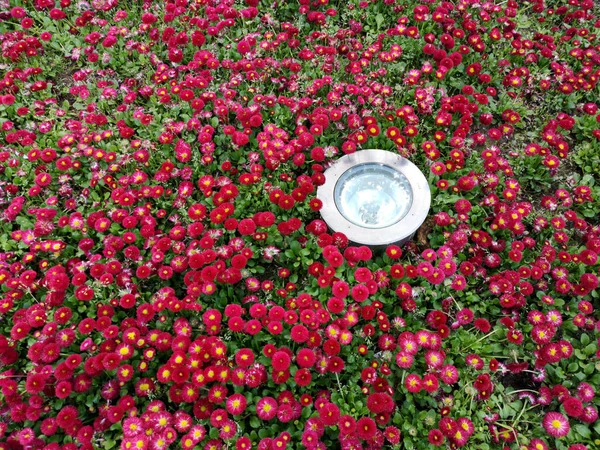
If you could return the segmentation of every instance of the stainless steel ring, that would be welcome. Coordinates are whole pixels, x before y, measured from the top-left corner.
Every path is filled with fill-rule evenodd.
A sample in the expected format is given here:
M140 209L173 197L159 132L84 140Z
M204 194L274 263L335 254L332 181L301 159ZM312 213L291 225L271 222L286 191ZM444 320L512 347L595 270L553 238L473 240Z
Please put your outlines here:
M326 180L324 184L317 189L317 197L324 203L321 212L322 218L333 231L344 233L352 243L373 247L380 247L392 244L401 245L408 241L425 220L428 214L431 202L431 192L426 178L416 165L398 154L388 151L376 149L366 149L344 156L338 160L329 168L324 173ZM398 221L388 226L382 227L364 227L350 221L341 213L336 204L335 193L337 184L340 177L349 170L358 166L375 163L385 166L399 172L408 179L412 192L412 202L406 214Z

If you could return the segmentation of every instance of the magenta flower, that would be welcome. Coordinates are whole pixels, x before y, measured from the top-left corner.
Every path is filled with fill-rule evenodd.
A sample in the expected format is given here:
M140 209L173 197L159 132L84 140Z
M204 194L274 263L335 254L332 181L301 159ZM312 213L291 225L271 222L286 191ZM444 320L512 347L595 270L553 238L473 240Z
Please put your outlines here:
M568 420L563 414L553 411L555 412L549 412L543 417L542 424L547 433L551 436L556 438L560 438L565 436L569 433L570 429L570 425Z

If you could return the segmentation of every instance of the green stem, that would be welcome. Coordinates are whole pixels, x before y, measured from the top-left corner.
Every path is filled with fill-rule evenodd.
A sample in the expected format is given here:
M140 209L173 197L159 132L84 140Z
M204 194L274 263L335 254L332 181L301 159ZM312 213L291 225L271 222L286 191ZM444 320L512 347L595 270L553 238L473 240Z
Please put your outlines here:
M461 353L471 348L478 343L485 339L494 334L499 330L497 329L495 329L495 330L482 337L470 345L466 347L467 348L461 350Z
M344 402L345 404L345 398L341 385L338 373L336 372L335 374L339 390L341 395Z
M522 390L518 390L505 393L508 395L517 393L524 392L538 393L538 391L531 390L527 389L520 389Z

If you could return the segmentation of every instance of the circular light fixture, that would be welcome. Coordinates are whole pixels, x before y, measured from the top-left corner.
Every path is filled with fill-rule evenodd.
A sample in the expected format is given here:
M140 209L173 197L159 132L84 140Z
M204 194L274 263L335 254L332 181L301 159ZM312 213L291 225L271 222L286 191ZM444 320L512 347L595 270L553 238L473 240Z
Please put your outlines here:
M342 232L354 243L372 247L385 246L392 244L402 245L407 242L426 219L431 201L429 185L423 173L412 163L398 154L383 150L372 149L359 151L341 158L325 171L326 182L318 188L317 196L323 203L321 213L324 220L333 231Z

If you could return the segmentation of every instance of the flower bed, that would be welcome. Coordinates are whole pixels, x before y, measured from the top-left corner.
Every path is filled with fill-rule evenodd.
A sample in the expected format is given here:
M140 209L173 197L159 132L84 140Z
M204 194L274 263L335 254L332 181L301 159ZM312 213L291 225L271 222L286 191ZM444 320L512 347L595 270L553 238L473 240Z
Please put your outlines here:
M206 0L142 1L0 0L0 287L0 449L280 449L468 448L473 449L581 450L599 448L599 317L600 189L597 185L600 149L598 8L592 0L475 2L327 1ZM343 234L330 232L320 217L316 188L324 183L324 170L338 158L367 147L399 152L426 172L432 192L431 215L410 244L378 251L352 244Z

